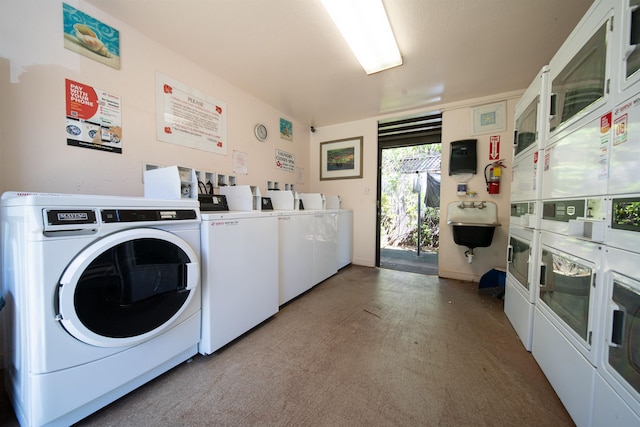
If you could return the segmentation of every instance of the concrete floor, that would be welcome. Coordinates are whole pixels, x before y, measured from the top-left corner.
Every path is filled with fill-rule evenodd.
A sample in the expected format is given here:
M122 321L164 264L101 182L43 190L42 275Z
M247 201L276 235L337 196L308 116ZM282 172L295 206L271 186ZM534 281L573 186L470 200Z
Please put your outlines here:
M416 250L411 250L391 248L381 248L380 253L380 267L393 270L409 272L428 275L438 275L438 253L421 251L419 257Z
M572 421L530 353L525 350L504 314L502 300L485 295L477 289L477 284L385 269L350 266L282 307L278 314L210 356L197 356L155 379L80 422L79 426L481 426L574 426ZM0 425L16 426L15 417L2 394Z

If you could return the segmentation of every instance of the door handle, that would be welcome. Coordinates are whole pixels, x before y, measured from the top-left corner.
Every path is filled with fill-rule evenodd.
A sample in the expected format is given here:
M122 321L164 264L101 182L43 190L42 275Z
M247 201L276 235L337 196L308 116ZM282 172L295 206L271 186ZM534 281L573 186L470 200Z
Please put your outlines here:
M614 347L622 346L624 342L624 334L625 312L624 310L620 310L620 307L614 304L611 304L612 312L612 317L611 338L609 346Z
M539 287L541 288L545 288L546 286L546 268L548 267L544 263L540 265L540 274Z
M199 262L186 263L186 285L185 290L193 290L198 286L198 282L200 271Z

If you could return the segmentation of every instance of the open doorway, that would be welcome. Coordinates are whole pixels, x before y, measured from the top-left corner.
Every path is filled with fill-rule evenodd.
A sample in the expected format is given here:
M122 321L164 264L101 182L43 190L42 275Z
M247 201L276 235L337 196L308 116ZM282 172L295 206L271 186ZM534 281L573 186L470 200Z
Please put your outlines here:
M376 252L376 266L391 269L431 275L438 275L439 216L441 148L441 113L379 123L378 154L378 164Z

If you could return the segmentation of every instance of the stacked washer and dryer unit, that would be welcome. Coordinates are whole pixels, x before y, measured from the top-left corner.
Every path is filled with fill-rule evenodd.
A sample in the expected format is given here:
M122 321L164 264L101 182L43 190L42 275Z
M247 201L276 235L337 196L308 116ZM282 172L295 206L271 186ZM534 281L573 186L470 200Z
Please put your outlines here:
M74 195L4 193L0 203L2 290L5 300L6 388L21 425L69 425L87 416L196 354L201 332L200 253L200 216L197 201Z
M516 106L515 115L515 125L514 156L512 172L511 199L507 271L505 293L505 313L511 322L526 349L530 352L532 346L534 311L539 272L537 266L538 251L540 238L540 221L542 178L541 161L543 157L548 113L548 104L542 101L549 97L549 68L544 66Z
M542 114L548 117L548 129L540 134L537 174L542 172L542 180L534 217L531 222L512 217L511 240L521 237L518 223L539 224L540 243L533 242L528 270L510 263L507 292L520 298L505 298L505 311L527 348L529 333L532 353L577 426L618 426L640 425L640 265L640 180L636 177L640 164L640 60L640 0L600 0L595 2L548 65L550 97L541 89L541 104L548 104L548 113L542 108ZM519 272L525 270L533 277L533 320L528 328L522 327L522 315L513 314L525 306L512 283ZM528 195L512 194L512 210L525 209L519 204ZM516 114L516 127L521 126L523 106L527 103L526 93ZM519 172L514 170L514 182L519 180ZM513 168L519 168L517 153ZM516 144L521 133L517 128Z
M610 420L617 419L625 425L640 425L640 180L638 176L640 163L640 0L624 0L620 6L620 41L614 52L620 58L617 62L615 94L612 116L611 152L609 158L609 176L607 184L607 216L605 239L605 264L602 311L603 319L600 355L600 364L596 373L594 396L594 425L611 425Z

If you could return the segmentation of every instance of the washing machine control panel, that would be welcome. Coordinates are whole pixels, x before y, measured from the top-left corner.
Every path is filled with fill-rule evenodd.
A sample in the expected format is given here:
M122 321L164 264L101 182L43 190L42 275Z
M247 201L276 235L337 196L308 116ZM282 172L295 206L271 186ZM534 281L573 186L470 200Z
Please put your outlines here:
M198 218L196 209L168 209L164 210L160 209L104 209L101 211L102 217L102 222L107 223L139 222L154 221L191 220L195 220Z
M110 223L127 223L181 221L198 221L198 213L196 209L87 209L81 208L77 209L43 209L44 232L63 231L94 230L98 228L100 222L105 224Z
M546 202L543 203L543 207L542 218L546 220L565 222L569 222L569 220L576 219L577 217L585 215L585 200L558 200L560 201Z

